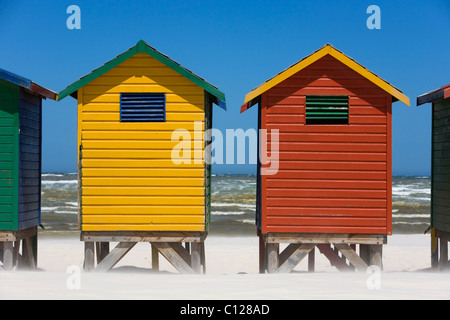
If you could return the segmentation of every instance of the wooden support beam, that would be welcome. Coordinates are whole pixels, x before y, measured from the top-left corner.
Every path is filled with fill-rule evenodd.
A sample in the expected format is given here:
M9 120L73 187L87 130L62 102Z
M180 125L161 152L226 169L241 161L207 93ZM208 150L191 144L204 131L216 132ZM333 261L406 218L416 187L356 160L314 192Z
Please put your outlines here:
M295 251L299 248L301 244L294 243L290 243L279 255L279 265L282 265L287 259L291 257L291 255L295 253Z
M317 246L321 254L325 255L326 258L330 261L331 265L335 267L340 271L353 271L354 269L350 267L346 264L345 259L342 258L332 249L330 244L318 244Z
M372 235L368 234L331 234L309 233L268 233L267 235L263 235L266 243L312 243L316 244L327 243L332 244L336 243L359 244L387 244L387 235L376 234Z
M189 252L186 247L182 247L184 246L179 242L169 242L168 244L188 265L191 265L191 257Z
M166 231L162 232L152 231L117 231L113 232L103 231L82 231L80 237L80 241L95 242L152 242L150 243L159 242L203 242L207 236L207 232L172 232Z
M280 258L281 263L279 267L276 271L276 273L287 273L292 271L295 267L303 258L307 256L310 251L315 247L315 244L291 244L282 252L283 260ZM288 250L286 254L283 253Z
M94 271L99 272L104 272L108 271L114 267L136 244L136 242L121 242L117 244L117 245L97 266L94 270Z
M37 227L33 227L25 229L16 231L0 231L0 242L15 241L20 239L24 239L32 236L37 235Z
M162 255L181 273L194 274L196 273L191 267L180 254L179 252L174 249L174 246L172 246L168 243L162 242L152 242L152 245L155 246Z
M342 243L335 243L337 244L333 244L335 248L337 248L350 262L359 272L366 272L368 267L368 266L356 253L349 245L350 244Z

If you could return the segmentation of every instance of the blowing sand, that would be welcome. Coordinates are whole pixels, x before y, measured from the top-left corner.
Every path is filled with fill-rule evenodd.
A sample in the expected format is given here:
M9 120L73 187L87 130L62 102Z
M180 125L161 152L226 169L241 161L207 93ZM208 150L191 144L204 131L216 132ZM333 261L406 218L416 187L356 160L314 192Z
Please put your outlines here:
M4 272L0 270L0 299L135 299L172 300L176 299L199 300L238 300L243 299L264 300L331 299L450 299L450 273L430 273L430 235L396 235L388 237L388 244L384 246L383 256L384 270L380 275L374 275L354 272L344 273L338 272L316 249L316 273L308 273L306 259L299 264L291 274L258 274L258 237L227 237L209 236L206 240L206 259L207 271L206 275L181 275L160 255L160 272L151 271L151 252L149 243L138 243L114 269L107 273L85 273L82 269L84 245L76 234L55 236L43 233L39 237L38 271L27 272L23 271Z

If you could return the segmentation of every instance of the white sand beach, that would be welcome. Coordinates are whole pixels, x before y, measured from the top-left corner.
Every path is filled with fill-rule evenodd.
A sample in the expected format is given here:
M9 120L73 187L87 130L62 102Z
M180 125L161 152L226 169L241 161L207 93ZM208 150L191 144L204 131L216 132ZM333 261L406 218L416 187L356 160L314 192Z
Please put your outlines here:
M188 275L178 274L175 270L164 258L160 256L160 272L151 271L151 252L149 243L140 243L109 273L87 273L81 270L83 259L83 246L76 234L55 236L42 234L39 239L38 271L18 271L8 272L0 271L0 299L136 299L171 300L176 299L199 300L215 300L248 299L265 300L330 299L450 299L450 273L433 273L429 271L430 263L429 235L396 235L388 237L388 243L384 248L384 269L379 278L379 288L369 288L367 284L371 275L357 272L345 273L339 272L316 250L316 273L307 273L307 261L303 261L289 274L258 274L258 237L221 237L209 236L206 240L206 257L207 271L206 275Z

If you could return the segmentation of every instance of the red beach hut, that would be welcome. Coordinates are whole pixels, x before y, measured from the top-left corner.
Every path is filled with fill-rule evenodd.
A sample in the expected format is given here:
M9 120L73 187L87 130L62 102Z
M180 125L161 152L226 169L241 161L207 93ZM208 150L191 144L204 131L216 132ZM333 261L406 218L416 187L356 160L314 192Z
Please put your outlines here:
M409 98L399 90L332 46L328 44L259 86L246 95L241 113L258 104L259 129L279 130L279 170L260 174L265 165L258 165L257 212L256 222L260 240L260 271L285 272L292 270L301 259L318 247L338 269L345 270L353 268L365 271L368 265L375 263L381 266L381 248L392 231L391 150L392 132L391 128L392 102L400 101L409 106ZM279 254L279 243L290 243L285 250ZM271 150L271 135L267 134L268 150ZM356 252L356 244L360 245L359 256Z

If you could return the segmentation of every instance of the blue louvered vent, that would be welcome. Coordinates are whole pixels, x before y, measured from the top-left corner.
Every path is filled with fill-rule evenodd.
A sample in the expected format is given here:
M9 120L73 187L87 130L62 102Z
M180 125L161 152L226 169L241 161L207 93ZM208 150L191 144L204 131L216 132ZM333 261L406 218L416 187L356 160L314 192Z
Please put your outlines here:
M122 93L120 103L120 118L121 122L164 122L166 118L165 105L166 104L165 93Z

